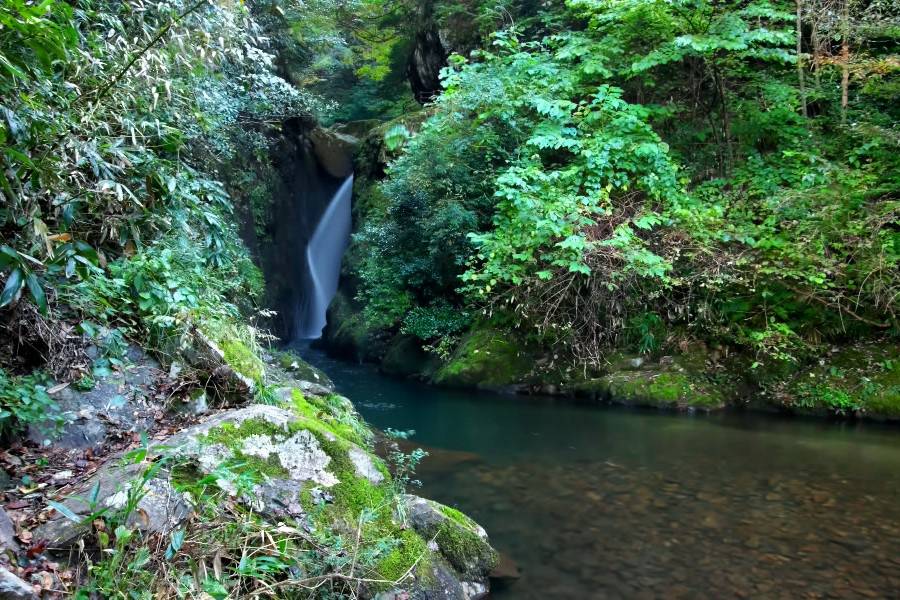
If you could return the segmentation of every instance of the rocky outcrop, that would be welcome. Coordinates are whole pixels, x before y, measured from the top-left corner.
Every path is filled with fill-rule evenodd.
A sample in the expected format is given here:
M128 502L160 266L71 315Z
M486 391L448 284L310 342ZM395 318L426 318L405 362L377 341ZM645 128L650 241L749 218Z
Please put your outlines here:
M253 515L261 527L276 531L328 531L330 536L346 536L338 550L364 547L368 562L365 579L359 584L355 597L467 600L482 597L488 590L488 575L497 557L482 528L457 511L417 497L398 495L386 464L371 451L373 438L349 400L333 393L322 383L299 381L297 386L284 385L275 391L280 405L254 404L211 413L204 420L136 451L120 453L60 497L45 522L33 532L36 539L47 539L54 550L66 550L91 531L99 519L109 519L146 534L167 537L203 522L232 519L234 514ZM308 551L323 551L317 542ZM372 528L360 525L374 518Z
M101 377L89 390L75 385L52 386L49 391L67 420L60 428L53 422L36 423L29 428L29 438L39 445L50 438L57 447L74 449L91 448L102 444L112 430L121 431L133 431L146 430L154 415L146 400L152 393L152 385L162 372L158 362L136 346L129 345L124 353L125 362L121 369L110 372L109 376Z
M482 587L486 592L487 576L498 562L499 556L488 542L487 532L479 525L458 511L430 500L407 494L405 501L409 524L424 538L433 540L440 553L457 571L465 576L472 589Z
M696 348L677 355L665 355L656 359L642 355L615 353L608 357L609 365L606 374L569 383L578 395L601 401L619 404L708 411L720 410L736 400L739 395L739 387L736 380L725 373L711 372L707 363L708 355L703 348Z
M33 586L29 584L3 567L0 567L0 600L38 600L39 596L35 592Z
M308 134L316 159L329 175L338 179L344 179L353 173L355 153L360 141L355 137L346 133L317 127Z

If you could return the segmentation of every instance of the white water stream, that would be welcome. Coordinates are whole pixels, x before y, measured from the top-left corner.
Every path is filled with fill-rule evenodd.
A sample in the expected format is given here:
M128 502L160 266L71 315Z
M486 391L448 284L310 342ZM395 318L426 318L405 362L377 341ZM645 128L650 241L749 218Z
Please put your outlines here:
M348 244L351 231L351 205L353 185L352 175L343 182L333 197L318 223L306 248L306 258L309 269L311 289L307 290L307 299L306 306L297 311L296 337L300 339L315 339L320 337L326 322L326 311L337 290L342 258Z

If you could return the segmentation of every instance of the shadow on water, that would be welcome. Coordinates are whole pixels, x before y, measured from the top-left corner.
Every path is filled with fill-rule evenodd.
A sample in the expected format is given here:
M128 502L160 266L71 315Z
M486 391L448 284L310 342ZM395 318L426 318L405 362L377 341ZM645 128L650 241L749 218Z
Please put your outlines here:
M786 419L750 414L689 416L637 410L582 406L550 399L510 397L467 391L446 390L384 377L368 367L339 362L304 346L300 352L330 375L370 423L379 428L414 429L416 442L435 450L419 469L425 495L464 510L487 528L496 547L513 558L522 569L522 579L492 595L498 598L900 598L900 436L895 428Z

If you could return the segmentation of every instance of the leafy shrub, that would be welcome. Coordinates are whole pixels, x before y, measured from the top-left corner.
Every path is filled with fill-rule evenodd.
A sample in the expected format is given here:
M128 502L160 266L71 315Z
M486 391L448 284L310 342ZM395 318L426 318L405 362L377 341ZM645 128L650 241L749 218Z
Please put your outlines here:
M65 423L65 417L60 411L56 402L48 395L45 378L40 374L12 377L0 368L0 431L5 433L26 428L30 425L39 425L48 427L47 435L52 434L56 428Z
M469 314L446 304L439 304L429 307L416 306L408 312L403 323L402 332L415 336L423 341L429 341L459 333L467 327L472 320Z

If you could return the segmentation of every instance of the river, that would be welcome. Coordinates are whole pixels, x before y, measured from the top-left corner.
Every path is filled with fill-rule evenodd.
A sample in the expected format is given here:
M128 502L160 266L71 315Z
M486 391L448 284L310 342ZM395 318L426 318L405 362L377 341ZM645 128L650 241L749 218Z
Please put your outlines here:
M341 393L351 398L363 416L375 427L417 431L412 440L431 451L418 470L423 489L413 491L463 510L486 528L495 547L519 564L521 578L490 596L498 599L597 598L900 598L900 430L871 424L845 424L745 414L693 416L611 407L580 406L566 401L541 398L507 397L480 392L447 390L385 377L368 367L338 361L304 347L300 353L331 376Z

